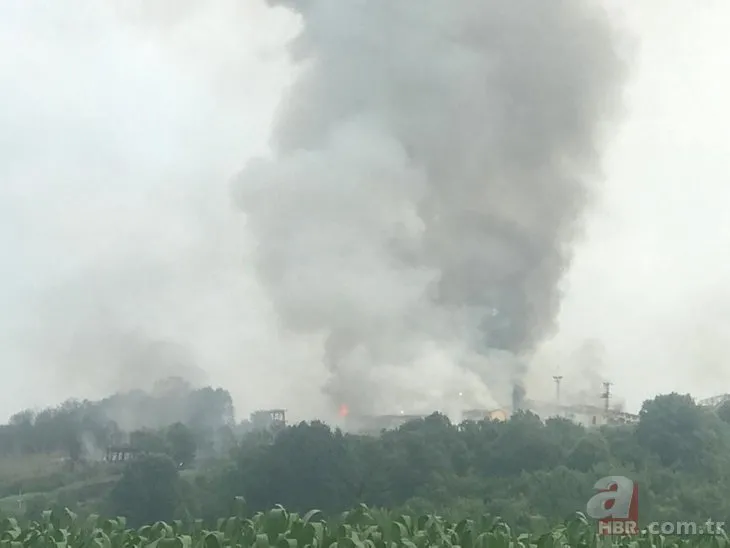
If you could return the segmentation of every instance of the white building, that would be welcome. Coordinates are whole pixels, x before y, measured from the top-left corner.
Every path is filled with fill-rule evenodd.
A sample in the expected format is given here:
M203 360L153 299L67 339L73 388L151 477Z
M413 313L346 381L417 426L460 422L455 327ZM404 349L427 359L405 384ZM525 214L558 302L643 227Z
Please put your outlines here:
M562 417L587 427L609 425L628 424L638 422L638 415L627 413L620 411L611 409L607 410L603 407L596 405L581 404L577 405L559 405L555 403L528 401L524 408L531 410L544 420L553 417Z

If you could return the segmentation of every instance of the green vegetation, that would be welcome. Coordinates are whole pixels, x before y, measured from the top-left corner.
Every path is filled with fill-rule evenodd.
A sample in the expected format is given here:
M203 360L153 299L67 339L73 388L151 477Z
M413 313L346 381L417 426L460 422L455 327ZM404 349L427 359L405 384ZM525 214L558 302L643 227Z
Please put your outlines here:
M165 522L182 535L175 519L201 528L218 529L218 516L237 515L235 497L244 497L252 513L280 505L302 515L316 507L330 521L362 503L372 508L388 508L396 515L438 515L443 531L469 518L481 532L489 530L481 516L501 516L511 527L510 540L526 532L533 541L584 509L598 477L625 474L640 485L640 521L730 521L730 408L711 409L696 405L690 397L674 394L660 396L643 404L638 424L585 428L559 417L542 421L532 413L518 413L506 422L485 421L454 424L438 413L373 437L346 433L316 421L289 426L276 432L252 430L250 423L233 424L229 395L221 389L193 390L171 380L167 390L119 395L102 402L67 403L55 410L16 417L2 430L4 437L0 455L0 513L16 518L26 532L48 530L47 507L60 517L67 507L83 521L93 515L126 517L127 527L138 528L150 523ZM104 462L105 447L118 443L136 452L134 461ZM49 417L56 421L53 428L65 433L45 442L39 432L48 431ZM364 541L375 530L369 529L357 537ZM133 427L122 426L121 417Z
M231 517L218 520L215 528L207 530L200 521L155 522L136 529L127 528L124 518L102 520L93 515L82 521L70 510L44 513L40 521L21 527L16 520L9 519L0 524L0 547L117 548L163 548L167 547L194 548L238 547L265 548L429 548L555 548L561 547L582 548L665 548L676 547L719 548L728 544L727 536L697 537L691 540L653 536L646 532L636 539L609 539L598 537L594 526L579 512L565 523L541 534L517 534L500 518L482 517L476 520L468 519L452 522L439 516L426 514L419 516L401 515L360 506L327 521L321 512L313 510L303 515L287 512L282 506L247 517L245 511Z

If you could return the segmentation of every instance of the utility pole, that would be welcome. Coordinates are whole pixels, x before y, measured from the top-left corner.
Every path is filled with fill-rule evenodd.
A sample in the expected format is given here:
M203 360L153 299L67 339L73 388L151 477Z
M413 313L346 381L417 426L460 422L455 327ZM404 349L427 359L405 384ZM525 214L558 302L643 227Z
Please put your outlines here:
M559 407L560 405L560 384L563 377L560 375L556 375L552 377L555 382L556 388L556 402Z
M608 414L610 407L610 396L611 398L610 388L613 383L607 381L603 383L604 391L601 397L606 400L604 406L606 414Z

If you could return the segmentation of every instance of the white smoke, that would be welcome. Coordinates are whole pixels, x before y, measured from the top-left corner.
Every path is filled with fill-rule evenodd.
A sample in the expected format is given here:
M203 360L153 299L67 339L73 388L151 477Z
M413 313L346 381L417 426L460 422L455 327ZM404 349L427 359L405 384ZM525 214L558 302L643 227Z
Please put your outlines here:
M116 390L143 387L174 372L196 384L209 382L231 389L241 416L258 407L288 407L292 417L309 417L322 411L321 387L327 374L330 396L364 412L383 401L383 412L429 411L462 394L466 405L505 403L533 348L551 331L560 300L558 287L591 185L598 181L603 122L610 120L621 74L607 17L591 2L310 1L289 3L296 16L258 1L117 0L107 3L74 0L61 4L12 0L0 6L0 44L22 52L0 68L0 95L7 107L0 115L0 203L6 279L2 289L5 377L10 394L3 412L73 397L103 397ZM262 146L270 108L291 68L280 55L280 42L295 30L298 16L304 28L289 49L300 77L284 98L274 135L272 159L251 163L236 184L236 199L247 215L232 212L225 179ZM258 244L258 267L267 295L250 279L248 256L252 241Z
M600 181L600 155L607 123L614 113L624 69L614 49L615 30L599 5L583 0L491 0L402 0L278 2L300 13L304 27L289 49L302 74L285 96L273 138L274 158L250 161L235 183L236 199L258 244L258 270L284 326L292 332L325 337L324 360L331 374L327 387L336 404L347 402L356 412L371 412L404 400L412 407L440 405L456 391L466 391L475 405L507 404L512 382L520 382L528 356L553 329L560 302L559 283L572 257L571 248L594 184Z

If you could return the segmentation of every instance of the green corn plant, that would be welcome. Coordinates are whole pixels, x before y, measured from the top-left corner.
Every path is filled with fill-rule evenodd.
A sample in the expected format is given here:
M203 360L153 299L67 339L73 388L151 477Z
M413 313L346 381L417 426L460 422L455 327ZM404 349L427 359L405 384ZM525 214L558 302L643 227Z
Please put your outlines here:
M316 509L302 515L289 512L282 506L248 516L243 499L237 499L235 515L219 519L214 530L206 530L200 520L188 521L156 522L136 529L128 528L124 517L102 520L98 515L92 515L83 520L69 510L43 513L38 521L22 526L15 519L7 518L0 520L0 548L730 548L728 537L724 534L682 538L653 535L645 531L640 536L616 538L598 536L595 525L581 513L577 513L565 522L540 535L518 534L500 517L483 516L478 520L467 519L451 522L437 515L408 516L361 505L329 521Z

